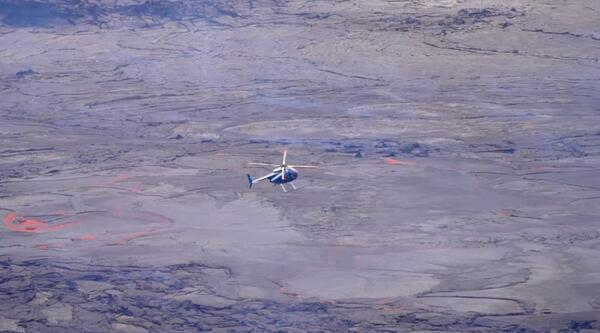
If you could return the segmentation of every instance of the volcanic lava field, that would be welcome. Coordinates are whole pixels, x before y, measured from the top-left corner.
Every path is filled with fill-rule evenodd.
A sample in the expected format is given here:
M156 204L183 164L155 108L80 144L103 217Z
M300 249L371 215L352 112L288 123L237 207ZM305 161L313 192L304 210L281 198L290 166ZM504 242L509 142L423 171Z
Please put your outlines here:
M598 332L600 325L600 5L596 0L395 0L302 1L258 0L155 1L151 0L0 0L0 332L482 332ZM279 163L286 149L289 163L316 165L320 169L301 169L295 191L286 192L263 181L248 189L245 175L264 176L270 170L247 167L248 162Z

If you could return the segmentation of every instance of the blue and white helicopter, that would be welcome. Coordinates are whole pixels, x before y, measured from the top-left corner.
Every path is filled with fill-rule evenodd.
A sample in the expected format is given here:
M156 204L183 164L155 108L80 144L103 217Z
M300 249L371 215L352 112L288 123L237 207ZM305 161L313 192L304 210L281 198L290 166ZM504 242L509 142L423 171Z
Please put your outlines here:
M276 167L271 173L262 177L255 179L248 173L247 176L249 184L249 188L252 188L252 185L262 180L268 179L271 183L275 185L279 184L285 193L287 190L284 184L289 183L295 191L296 188L293 182L298 176L297 168L318 168L317 166L303 165L288 165L286 162L287 151L284 151L282 163L279 165L275 164L261 163L247 163L250 165Z

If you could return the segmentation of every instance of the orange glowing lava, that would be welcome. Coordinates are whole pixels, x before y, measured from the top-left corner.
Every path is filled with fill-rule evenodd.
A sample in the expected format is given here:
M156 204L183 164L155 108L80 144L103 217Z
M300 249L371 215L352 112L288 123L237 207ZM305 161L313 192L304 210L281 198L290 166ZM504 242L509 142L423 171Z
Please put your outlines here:
M391 165L414 165L415 163L411 161L405 160L400 160L392 158L385 158L384 161L386 164Z
M51 226L47 223L36 219L21 218L17 218L17 214L14 212L8 214L4 216L3 221L4 226L11 231L15 232L34 233L40 233L61 230L68 226L77 223L75 222L67 222Z

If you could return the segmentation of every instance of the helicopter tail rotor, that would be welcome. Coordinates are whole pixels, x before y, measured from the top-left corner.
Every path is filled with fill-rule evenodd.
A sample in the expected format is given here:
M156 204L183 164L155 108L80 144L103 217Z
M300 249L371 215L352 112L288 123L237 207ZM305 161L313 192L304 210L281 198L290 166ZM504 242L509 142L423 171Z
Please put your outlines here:
M251 175L249 174L247 174L247 177L249 185L249 189L251 189L253 184L253 179Z

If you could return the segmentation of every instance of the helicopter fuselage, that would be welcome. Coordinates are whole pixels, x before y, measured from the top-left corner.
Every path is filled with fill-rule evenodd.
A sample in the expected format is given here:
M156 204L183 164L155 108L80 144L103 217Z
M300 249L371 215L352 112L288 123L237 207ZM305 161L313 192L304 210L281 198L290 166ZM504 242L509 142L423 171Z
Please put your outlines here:
M279 176L281 173L272 176L268 178L269 181L274 184L282 184L291 182L297 179L298 175L297 171L291 167L287 167L286 170L284 177ZM275 169L274 172L275 172L279 169Z

